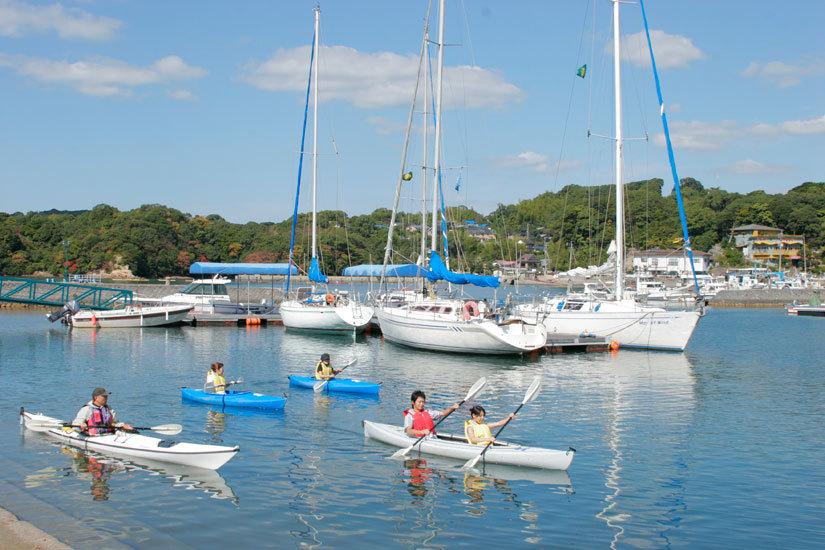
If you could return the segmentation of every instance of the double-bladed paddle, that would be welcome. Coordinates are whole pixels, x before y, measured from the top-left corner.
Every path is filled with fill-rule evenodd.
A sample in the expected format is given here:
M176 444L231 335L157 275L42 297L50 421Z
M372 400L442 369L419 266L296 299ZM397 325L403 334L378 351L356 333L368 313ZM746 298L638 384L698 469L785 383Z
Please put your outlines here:
M479 394L486 385L487 381L486 377L482 377L469 389L465 397L459 403L459 408L467 401L472 399ZM390 458L399 459L406 457L427 435L422 435L412 445L408 447L395 452ZM450 415L454 411L451 411L444 415L434 424L434 428L437 426Z
M225 384L215 385L205 385L203 390L207 390L219 388L226 388L230 386L244 383L243 377L233 381L231 381Z
M512 419L512 417L508 417L504 424L499 429L494 436L492 441L488 442L480 453L475 457L469 460L463 465L462 469L472 469L483 457L489 448L493 445L494 441ZM536 376L535 378L529 387L521 403L512 415L516 415L524 405L535 399L539 392L541 387L541 376Z
M46 431L53 428L67 427L76 428L82 428L82 426L60 421L51 421L31 419L27 419L24 424L34 431ZM165 435L178 435L182 430L181 424L164 424L162 425L147 427L133 427L132 431L150 430ZM96 427L99 429L107 429L116 430L117 428L104 427Z
M357 358L351 361L345 365L340 369L338 373L331 378L330 379L317 382L313 385L313 389L315 392L319 392L323 390L326 386L326 384L336 376L342 372L347 368L356 362L357 362Z

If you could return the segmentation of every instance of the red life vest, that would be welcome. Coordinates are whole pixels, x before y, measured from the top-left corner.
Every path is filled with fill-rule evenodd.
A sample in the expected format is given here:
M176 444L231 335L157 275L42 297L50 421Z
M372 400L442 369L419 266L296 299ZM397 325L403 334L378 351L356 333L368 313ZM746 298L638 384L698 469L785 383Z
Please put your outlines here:
M103 433L110 433L112 429L98 429L92 427L94 426L104 426L109 427L112 423L112 414L108 407L97 407L93 406L90 419L87 423L89 435L99 435Z
M427 429L431 433L435 433L434 428L434 422L429 412L426 410L419 412L410 409L404 410L404 415L412 415L413 422L412 429L418 431Z

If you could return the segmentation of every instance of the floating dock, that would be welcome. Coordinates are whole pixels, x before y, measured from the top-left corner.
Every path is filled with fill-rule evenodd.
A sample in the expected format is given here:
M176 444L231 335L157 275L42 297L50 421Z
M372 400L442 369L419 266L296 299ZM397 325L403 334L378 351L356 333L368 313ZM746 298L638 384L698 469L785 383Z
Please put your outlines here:
M183 323L193 327L202 326L270 326L282 326L283 322L279 314L246 315L228 314L216 314L199 313L188 316Z

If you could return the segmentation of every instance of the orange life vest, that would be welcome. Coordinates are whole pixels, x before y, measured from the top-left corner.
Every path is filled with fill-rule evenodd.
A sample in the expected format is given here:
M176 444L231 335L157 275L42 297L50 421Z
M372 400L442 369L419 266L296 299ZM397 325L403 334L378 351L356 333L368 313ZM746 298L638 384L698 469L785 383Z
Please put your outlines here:
M413 422L412 429L418 431L427 429L432 433L434 433L434 422L430 414L426 409L420 412L410 409L404 410L404 415L412 415Z

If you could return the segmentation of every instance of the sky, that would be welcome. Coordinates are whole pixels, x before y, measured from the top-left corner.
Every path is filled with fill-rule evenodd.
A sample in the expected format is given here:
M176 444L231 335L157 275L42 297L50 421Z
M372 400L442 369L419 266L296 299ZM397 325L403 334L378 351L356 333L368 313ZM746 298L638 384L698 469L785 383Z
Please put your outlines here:
M78 210L106 203L125 210L156 202L194 214L218 214L233 222L280 221L291 215L295 193L315 1L68 0L62 1L0 0L0 211ZM446 0L443 138L444 194L447 205L465 204L483 213L570 184L592 185L612 182L613 93L611 7L609 0ZM825 1L809 0L781 3L746 0L647 0L646 4L680 176L731 191L783 192L803 182L825 180ZM360 214L392 205L416 75L427 6L427 0L332 0L321 3L318 133L318 208ZM638 3L622 4L624 134L627 139L624 180L663 177L669 192L670 178ZM415 176L402 192L402 209L418 210L423 152L423 101L418 101L406 166ZM310 209L311 163L306 155L300 210ZM430 40L437 43L436 6L430 17ZM589 70L582 80L575 71L586 63ZM429 158L433 141L431 121L428 125ZM436 45L429 47L435 74Z

